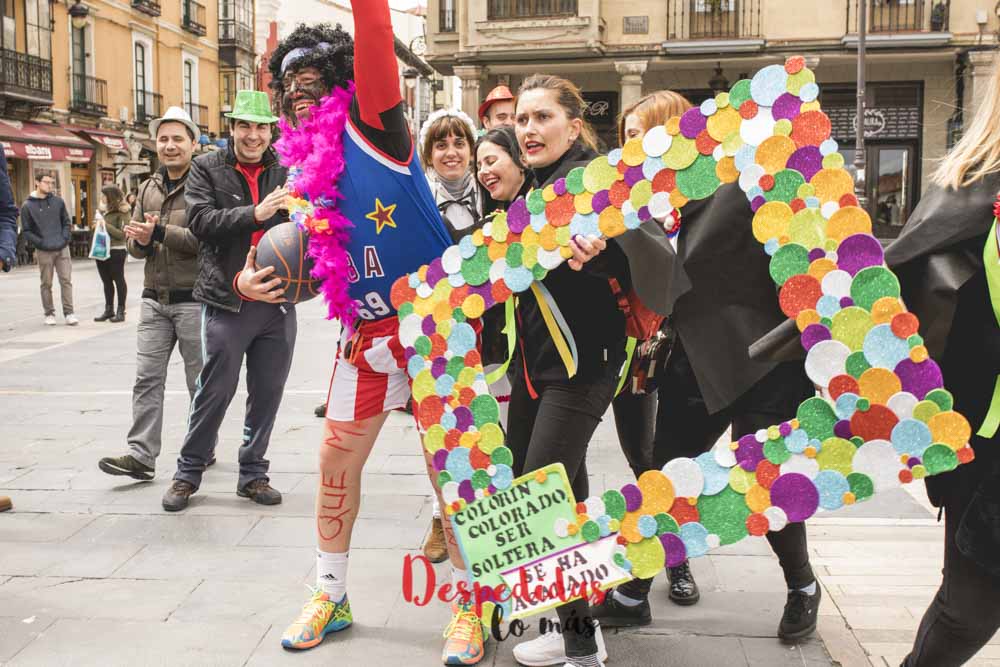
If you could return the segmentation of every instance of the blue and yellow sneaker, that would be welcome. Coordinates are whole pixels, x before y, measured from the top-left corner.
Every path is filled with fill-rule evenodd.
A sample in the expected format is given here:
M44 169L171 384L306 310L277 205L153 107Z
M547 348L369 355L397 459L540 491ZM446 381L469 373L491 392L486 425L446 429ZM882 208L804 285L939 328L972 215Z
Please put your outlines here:
M453 603L452 607L453 615L452 619L444 633L446 640L442 655L444 665L472 665L477 663L483 658L485 637L481 619L476 614L474 606L471 601L465 604Z
M281 641L283 647L291 649L306 649L314 647L323 641L326 634L342 630L351 625L353 621L349 602L346 593L340 602L333 602L325 592L316 590L304 607L298 619L286 629Z

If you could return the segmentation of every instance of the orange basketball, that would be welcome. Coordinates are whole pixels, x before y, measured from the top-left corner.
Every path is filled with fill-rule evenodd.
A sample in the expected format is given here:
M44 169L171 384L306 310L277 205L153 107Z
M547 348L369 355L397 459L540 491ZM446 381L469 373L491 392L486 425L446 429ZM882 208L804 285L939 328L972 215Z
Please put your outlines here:
M257 247L256 264L261 269L270 266L275 267L271 276L281 278L285 298L292 303L301 303L318 295L321 282L310 277L313 266L313 260L308 254L308 234L291 221L271 227L261 239Z

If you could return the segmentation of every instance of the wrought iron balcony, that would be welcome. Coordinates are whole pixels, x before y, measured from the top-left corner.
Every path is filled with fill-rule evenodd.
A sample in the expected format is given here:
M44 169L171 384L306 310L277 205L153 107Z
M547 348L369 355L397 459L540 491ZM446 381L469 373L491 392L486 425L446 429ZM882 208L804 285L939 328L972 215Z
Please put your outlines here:
M249 51L253 51L253 31L251 26L233 19L220 19L219 24L219 42L220 46L234 46L242 48Z
M50 60L8 49L0 49L0 98L8 97L15 98L34 105L51 105L53 101L52 90L52 64Z
M80 113L100 116L104 116L107 112L107 81L82 74L72 74L72 91L71 110Z
M735 40L756 39L760 37L761 17L761 0L668 0L667 17L667 40Z
M577 0L488 0L488 20L550 18L564 16L577 16ZM454 25L454 14L452 14L452 25Z
M182 25L184 29L194 34L202 36L206 35L206 10L205 6L194 0L183 0L182 5Z
M162 95L148 91L140 90L134 90L135 104L135 123L144 125L161 115L162 99Z
M207 134L209 130L208 120L209 115L207 106L188 102L184 104L184 107L196 125L201 129L203 134Z
M138 10L151 16L157 17L161 15L161 6L159 0L132 0L131 5L133 8Z
M866 20L868 33L877 34L928 33L939 33L948 32L950 17L950 0L869 0ZM847 30L848 34L856 34L858 26L858 0L847 0L848 9Z

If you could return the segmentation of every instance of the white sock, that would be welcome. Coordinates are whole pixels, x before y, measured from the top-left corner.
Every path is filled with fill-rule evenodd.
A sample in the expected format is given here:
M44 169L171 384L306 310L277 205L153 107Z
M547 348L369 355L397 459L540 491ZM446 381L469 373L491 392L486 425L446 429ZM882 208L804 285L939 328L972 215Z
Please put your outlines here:
M810 585L799 589L798 590L803 592L810 596L815 595L817 590L817 582L814 580Z
M348 560L349 552L331 553L317 551L317 587L327 594L333 602L340 602L346 594Z
M451 582L454 589L453 593L457 593L458 591L457 587L460 581L465 583L465 590L471 591L471 586L469 585L470 579L469 581L468 571L464 569L459 569L452 566L451 569ZM463 601L460 597L455 599L461 604Z
M635 599L625 595L617 590L613 591L614 599L619 603L627 607L632 607L637 606L643 602L639 599Z
M435 519L441 519L441 511L440 504L437 497L435 492L432 496L432 517Z

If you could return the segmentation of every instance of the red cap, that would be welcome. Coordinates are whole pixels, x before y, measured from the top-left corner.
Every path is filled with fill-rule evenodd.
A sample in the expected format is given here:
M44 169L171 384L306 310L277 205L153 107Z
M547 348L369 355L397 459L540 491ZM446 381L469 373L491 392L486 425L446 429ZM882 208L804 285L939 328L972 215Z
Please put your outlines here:
M480 119L485 116L490 106L497 101L510 100L515 98L508 87L504 85L499 85L492 89L479 107L478 112L478 116Z

